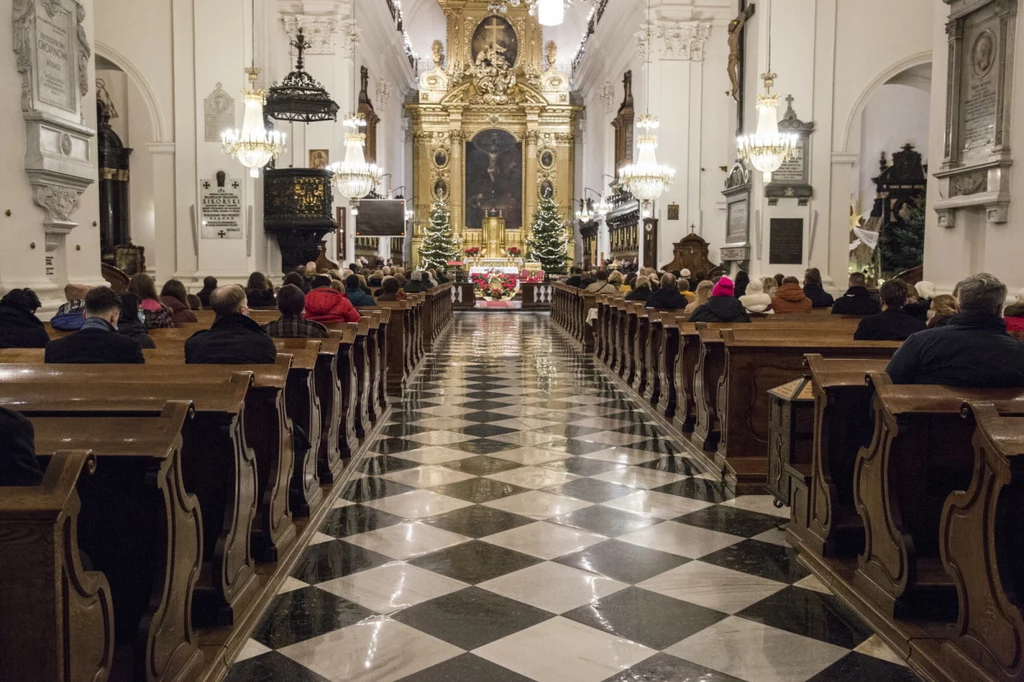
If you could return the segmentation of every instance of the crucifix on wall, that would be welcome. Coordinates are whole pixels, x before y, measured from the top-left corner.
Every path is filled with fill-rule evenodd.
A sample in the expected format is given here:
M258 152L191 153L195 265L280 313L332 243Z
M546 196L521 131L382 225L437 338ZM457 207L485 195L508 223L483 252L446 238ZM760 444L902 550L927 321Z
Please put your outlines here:
M745 25L755 13L755 5L744 0L738 0L739 6L739 13L735 19L731 21L728 27L728 40L729 52L727 66L727 70L732 89L726 92L737 104L737 134L743 134L744 95L743 91L745 64Z
M498 21L497 17L491 17L490 22L484 26L485 32L489 33L490 43L491 46L499 45L499 38L503 37L505 28L503 24Z

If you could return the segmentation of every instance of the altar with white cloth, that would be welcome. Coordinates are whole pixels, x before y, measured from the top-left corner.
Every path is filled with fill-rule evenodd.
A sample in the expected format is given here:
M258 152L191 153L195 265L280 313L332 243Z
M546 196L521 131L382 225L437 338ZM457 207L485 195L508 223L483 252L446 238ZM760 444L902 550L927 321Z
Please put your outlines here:
M481 265L471 267L469 271L470 276L477 274L485 274L494 272L498 272L504 274L509 274L518 275L520 271L520 268L509 266L502 266ZM506 263L508 261L501 261Z

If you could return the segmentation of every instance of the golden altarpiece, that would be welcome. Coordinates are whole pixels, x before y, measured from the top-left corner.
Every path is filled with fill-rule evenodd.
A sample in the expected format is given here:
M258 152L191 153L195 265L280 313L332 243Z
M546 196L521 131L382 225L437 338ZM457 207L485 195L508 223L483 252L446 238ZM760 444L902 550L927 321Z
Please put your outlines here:
M416 102L405 104L414 134L414 180L415 212L412 245L413 261L419 263L419 249L434 201L442 198L450 204L452 228L462 243L462 249L480 248L479 265L512 265L508 249L517 248L523 256L533 217L542 196L551 196L570 231L574 181L574 133L580 108L572 104L568 76L557 68L557 46L552 42L543 48L542 26L523 8L510 7L505 15L489 12L487 0L438 0L447 17L447 52L440 39L434 42L432 53L434 68L420 75Z

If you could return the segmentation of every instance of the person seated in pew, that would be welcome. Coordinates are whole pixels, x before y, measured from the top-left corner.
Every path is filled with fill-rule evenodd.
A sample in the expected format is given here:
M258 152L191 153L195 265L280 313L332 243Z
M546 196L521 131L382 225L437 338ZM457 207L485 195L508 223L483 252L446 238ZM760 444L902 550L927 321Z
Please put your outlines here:
M1004 319L1009 333L1016 335L1020 333L1024 333L1024 289L1022 289L1016 302L1007 306L1004 312Z
M754 279L747 285L747 294L738 299L748 313L769 314L774 314L771 296L764 292L764 285L762 281Z
M809 268L805 272L803 291L806 297L810 299L814 308L831 308L834 304L834 299L832 295L825 291L823 287L821 274L819 268Z
M81 364L143 364L145 360L139 341L119 334L116 325L121 314L121 299L110 287L98 287L89 291L85 298L85 321L80 330L68 336L50 341L45 348L44 363Z
M90 288L85 285L67 284L64 289L66 302L59 307L56 313L49 322L52 328L62 331L76 331L81 328L84 322L84 312L85 308L84 299Z
M849 287L846 293L835 302L830 313L837 315L875 315L881 312L881 304L872 298L870 293L866 287L866 278L863 273L855 272L849 276Z
M209 300L210 295L218 286L218 281L216 277L210 276L206 276L203 281L203 288L196 294L204 309L209 308L210 305Z
M373 293L370 289L367 283L365 275L361 274L355 274L359 282L359 289L368 296L372 297Z
M908 287L910 291L905 309L908 314L921 320L927 323L932 301L936 295L934 284L928 281L920 281L916 285Z
M660 287L655 290L646 302L645 307L657 309L680 310L685 309L688 304L687 298L680 293L677 286L676 277L670 273L665 273L660 280Z
M596 273L596 280L584 289L585 293L599 294L614 295L618 293L618 287L609 282L609 272L603 268Z
M361 318L360 314L346 296L342 293L333 289L331 279L326 276L317 276L314 281L314 289L306 295L305 306L305 315L306 319L326 324L346 322L358 322Z
M690 291L689 281L685 278L679 277L677 280L677 286L680 292L687 300L691 304L696 300L696 296L695 292Z
M634 282L634 289L624 296L626 301L641 301L646 302L651 295L650 282L649 278L645 275L638 275Z
M289 284L284 286L279 290L277 298L277 305L281 314L280 318L263 326L264 331L274 338L327 338L329 334L328 330L320 323L306 319L304 315L306 296L298 286Z
M358 307L375 306L376 304L372 296L365 292L361 285L360 276L353 274L347 277L345 281L345 293L352 305Z
M773 297L777 293L778 287L776 280L772 277L765 277L761 279L763 290L763 292L769 295L769 297Z
M189 308L187 291L183 283L175 279L166 281L161 291L160 300L172 313L172 319L175 325L186 323L197 323L197 318Z
M426 288L421 281L422 275L422 271L418 269L414 269L409 275L406 283L403 288L406 293L421 293L426 290Z
M581 289L585 290L597 281L592 270L588 267L584 267L579 284L577 286Z
M131 277L128 287L128 292L135 294L141 299L140 307L143 311L145 316L145 322L147 329L162 328L172 328L176 326L170 309L160 301L157 295L154 281L150 276L144 273L137 273Z
M217 288L210 297L211 307L216 314L212 328L194 333L185 343L185 364L272 364L276 361L277 351L273 340L262 327L248 316L247 297L244 289L237 285L228 285Z
M737 274L734 283L734 294L737 299L741 298L746 295L748 286L750 282L749 274L745 270L740 270Z
M718 281L712 290L711 298L707 302L696 309L688 320L692 322L710 322L749 323L750 319L741 303L734 296L734 285L731 279L723 276Z
M275 299L272 286L263 273L257 271L250 274L245 290L247 295L247 305L250 309L257 308L269 308L275 306Z
M383 271L377 270L370 275L368 279L368 286L372 289L378 289L382 287L384 276Z
M43 479L43 469L35 453L34 438L34 429L30 421L20 413L4 408L0 408L0 487L13 486L33 486L40 485Z
M14 289L6 293L0 301L0 348L45 348L50 339L44 325L34 314L42 306L37 294L31 288Z
M909 293L906 284L900 280L894 279L885 282L879 290L884 312L861 319L854 335L854 340L867 341L904 341L912 335L927 328L925 323L907 313L905 307Z
M784 277L782 282L775 294L771 297L772 307L776 314L810 314L813 306L812 301L804 294L799 281L796 277Z
M698 284L695 294L692 299L686 296L688 303L683 310L683 315L687 319L701 306L707 303L710 299L715 284L710 280L704 280Z
M959 312L951 318L948 325L923 331L909 337L894 354L886 370L894 384L923 384L978 388L1011 388L1024 387L1024 345L1008 334L1006 326L1000 314L1007 295L1007 287L991 274L981 273L963 280L958 287Z
M950 320L957 312L957 301L954 296L947 294L935 295L931 300L930 308L927 313L927 328L942 327L948 325Z
M382 287L383 293L376 297L376 301L395 301L406 300L406 295L400 289L400 284L397 278L392 276L385 276L382 282Z
M117 330L120 335L137 340L143 349L156 349L155 341L149 335L144 323L142 312L139 307L140 300L138 296L126 292L120 296L121 300L121 309L117 325Z

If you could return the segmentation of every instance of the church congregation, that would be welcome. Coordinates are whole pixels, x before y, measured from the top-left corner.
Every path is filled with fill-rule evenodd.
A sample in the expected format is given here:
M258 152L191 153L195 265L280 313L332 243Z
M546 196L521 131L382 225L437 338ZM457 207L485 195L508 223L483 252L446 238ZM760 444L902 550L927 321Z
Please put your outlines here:
M154 0L12 0L0 33L0 119L9 135L0 151L0 678L6 682L1024 682L1024 285L1017 134L1024 122L1021 0Z

